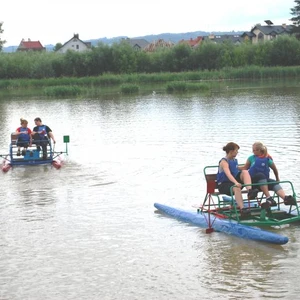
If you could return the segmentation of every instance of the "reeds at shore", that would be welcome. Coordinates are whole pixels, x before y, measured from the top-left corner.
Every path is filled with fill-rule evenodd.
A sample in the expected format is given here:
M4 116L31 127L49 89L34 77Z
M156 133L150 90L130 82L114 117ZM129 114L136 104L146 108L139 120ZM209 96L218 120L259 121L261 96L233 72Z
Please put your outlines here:
M203 91L207 91L209 87L208 83L212 81L237 80L252 80L277 79L298 78L300 75L300 66L286 67L264 67L251 66L242 68L228 68L217 71L208 71L169 73L157 73L149 74L145 73L141 74L125 74L121 75L105 74L94 77L80 77L82 78L73 77L38 79L12 79L0 80L0 90L14 91L29 90L36 90L38 94L42 94L49 97L68 96L77 96L89 94L99 94L105 88L112 88L117 91L124 94L132 94L137 93L144 87L148 85L158 84L165 85L165 92Z

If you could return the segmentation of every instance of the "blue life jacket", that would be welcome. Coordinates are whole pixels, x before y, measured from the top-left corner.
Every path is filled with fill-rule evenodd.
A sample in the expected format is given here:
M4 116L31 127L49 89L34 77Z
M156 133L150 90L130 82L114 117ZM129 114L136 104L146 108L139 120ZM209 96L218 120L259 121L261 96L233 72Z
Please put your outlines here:
M233 177L235 178L240 171L239 171L238 167L238 163L237 159L229 160L227 158L223 158L219 161L219 165L221 161L224 160L228 162L230 171ZM217 179L217 183L220 184L224 182L230 182L230 181L224 171L225 170L220 171L220 167L218 168Z
M252 177L258 173L263 173L266 177L266 179L269 179L270 174L269 161L269 157L260 157L256 156L255 159L254 163L252 165L249 169L249 173L251 177Z
M46 126L44 125L40 125L42 126L38 126L38 130L37 131L39 132L44 131L44 133L39 133L40 139L40 140L44 140L47 139L48 141L48 135L46 131Z
M23 141L30 141L30 135L27 133L28 129L29 128L20 127L20 135L18 136L18 140Z

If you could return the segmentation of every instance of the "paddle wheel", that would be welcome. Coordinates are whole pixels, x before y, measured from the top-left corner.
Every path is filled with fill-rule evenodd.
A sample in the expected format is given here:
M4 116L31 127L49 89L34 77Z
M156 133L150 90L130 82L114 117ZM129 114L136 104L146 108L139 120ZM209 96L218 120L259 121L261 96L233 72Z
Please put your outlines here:
M1 166L1 170L4 172L8 172L12 166L11 165L9 162L8 157L7 159L7 155L3 160Z

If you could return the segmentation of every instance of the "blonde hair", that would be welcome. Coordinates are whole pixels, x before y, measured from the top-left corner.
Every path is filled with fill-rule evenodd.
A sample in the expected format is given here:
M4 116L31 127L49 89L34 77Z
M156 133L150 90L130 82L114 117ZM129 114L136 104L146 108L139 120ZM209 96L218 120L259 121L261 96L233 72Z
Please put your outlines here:
M24 124L28 124L28 121L26 119L20 118L21 125Z
M261 142L256 142L253 144L253 148L254 146L258 152L259 150L260 154L260 155L264 155L262 156L267 157L268 155L267 147Z

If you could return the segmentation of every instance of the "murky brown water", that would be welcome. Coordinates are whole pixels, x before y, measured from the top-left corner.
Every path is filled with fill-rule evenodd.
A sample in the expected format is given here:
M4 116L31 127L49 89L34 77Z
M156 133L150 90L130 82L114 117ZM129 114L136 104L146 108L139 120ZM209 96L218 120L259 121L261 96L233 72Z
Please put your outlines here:
M205 234L204 229L191 226L156 213L152 203L157 202L188 209L203 200L205 192L203 169L206 165L215 165L223 155L222 147L229 141L236 141L241 147L238 158L241 163L251 154L251 145L256 139L265 142L277 165L282 180L291 180L300 198L299 164L300 138L300 109L299 88L242 88L215 92L208 96L194 95L164 95L160 94L100 100L57 100L49 101L34 99L0 101L1 125L0 145L1 153L8 152L9 136L18 126L20 117L28 118L31 128L35 117L40 116L45 124L51 127L58 141L55 150L63 149L63 135L70 134L69 156L66 165L60 170L45 166L13 169L1 175L0 204L0 299L7 299L175 299L257 299L266 298L295 299L300 292L297 269L300 251L300 227L292 226L277 231L291 239L284 247L243 240L220 233Z

